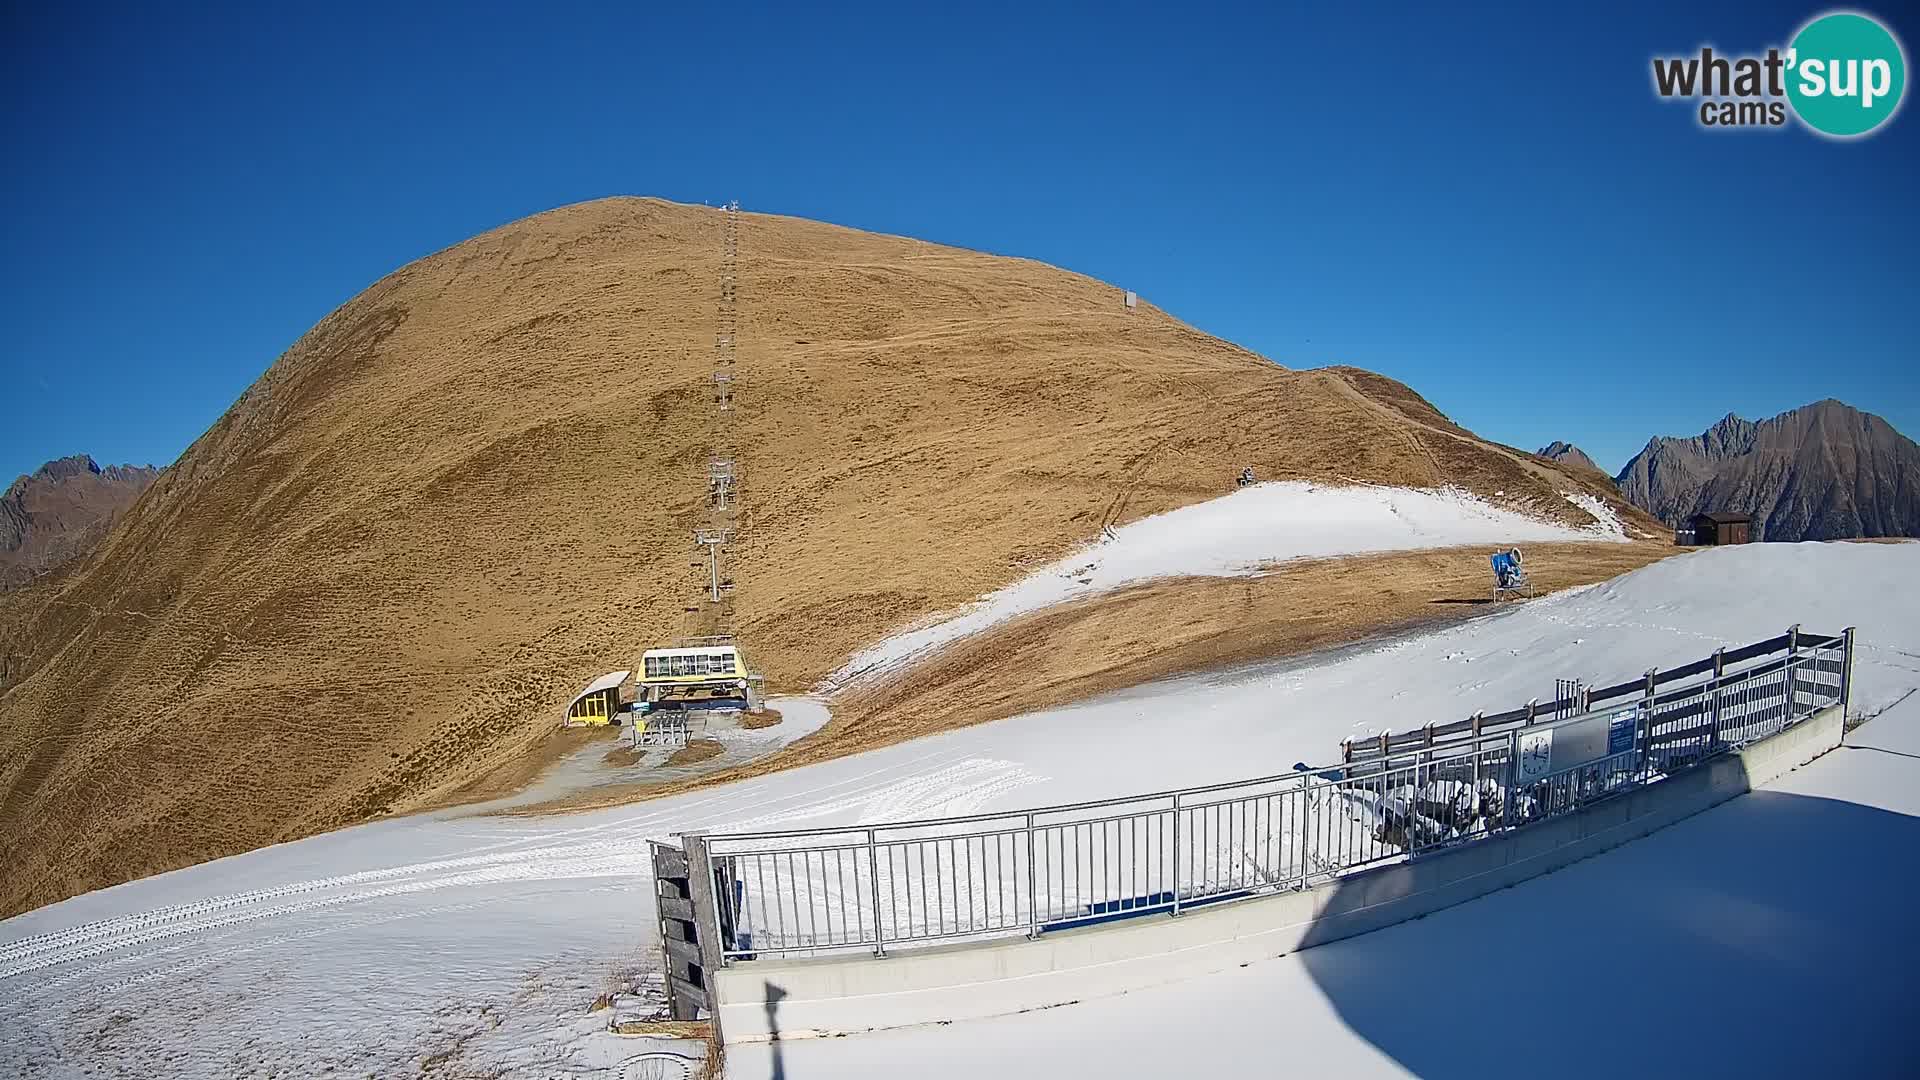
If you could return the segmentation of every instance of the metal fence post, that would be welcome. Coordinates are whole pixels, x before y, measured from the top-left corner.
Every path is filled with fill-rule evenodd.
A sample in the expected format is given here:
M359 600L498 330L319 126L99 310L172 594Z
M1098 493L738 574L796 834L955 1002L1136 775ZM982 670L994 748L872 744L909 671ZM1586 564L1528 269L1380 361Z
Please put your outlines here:
M1720 681L1724 674L1725 666L1724 657L1725 647L1718 647L1712 655L1712 680L1711 684L1713 703L1713 713L1716 724L1718 723L1720 688Z
M1657 686L1657 668L1650 668L1646 673L1644 723L1636 723L1636 730L1644 728L1638 775L1642 779L1648 775L1651 765L1651 755Z
M1030 914L1028 935L1030 939L1037 937L1039 922L1039 898L1037 890L1037 876L1035 854L1034 814L1028 813L1025 817L1025 826L1027 857L1027 880L1030 903Z
M1483 724L1483 711L1477 711L1471 716L1473 781L1472 797L1469 803L1474 820L1482 818L1482 783L1481 768L1484 749L1481 739Z
M1517 786L1518 782L1518 731L1509 732L1507 739L1508 745L1507 777L1502 809L1502 826L1506 826L1511 820L1518 798Z
M1843 650L1840 685L1840 698L1842 706L1843 724L1843 736L1848 723L1851 719L1850 710L1850 696L1856 631L1854 627L1848 627L1843 630Z
M1170 849L1172 868L1170 887L1173 895L1171 915L1179 916L1181 895L1179 875L1181 870L1179 861L1181 833L1180 793L1176 791L1173 795L1172 826L1172 843Z
M1796 711L1798 699L1799 673L1799 646L1800 624L1795 623L1788 630L1788 657L1785 665L1786 671L1786 700L1782 726L1791 723Z
M875 957L884 957L884 938L881 919L880 890L880 881L877 864L877 850L874 830L867 829L865 836L872 890L871 896L875 935L874 952Z
M1304 773L1301 776L1301 792L1299 809L1296 817L1299 823L1300 839L1298 853L1300 861L1300 890L1305 891L1308 887L1310 864L1309 850L1310 838L1309 806L1311 799L1310 791L1312 780L1310 774Z

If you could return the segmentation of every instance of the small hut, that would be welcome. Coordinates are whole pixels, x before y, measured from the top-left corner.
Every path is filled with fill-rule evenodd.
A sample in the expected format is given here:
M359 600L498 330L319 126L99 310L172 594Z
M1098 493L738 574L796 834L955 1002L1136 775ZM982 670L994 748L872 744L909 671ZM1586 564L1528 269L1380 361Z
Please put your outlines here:
M1712 546L1749 543L1751 539L1752 516L1748 514L1725 512L1708 512L1694 515L1691 521L1693 544L1703 546Z
M623 670L605 674L592 682L569 702L563 726L605 726L618 723L621 686L632 672Z

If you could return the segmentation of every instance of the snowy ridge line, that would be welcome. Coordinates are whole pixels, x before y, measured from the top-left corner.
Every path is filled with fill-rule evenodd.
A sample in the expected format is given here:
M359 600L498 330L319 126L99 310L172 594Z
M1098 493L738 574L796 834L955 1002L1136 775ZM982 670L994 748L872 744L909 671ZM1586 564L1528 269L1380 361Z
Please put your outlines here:
M1546 521L1456 487L1420 489L1364 485L1327 486L1291 481L1259 484L1121 526L1007 586L959 608L911 621L853 656L820 683L823 694L915 664L939 649L1016 617L1145 582L1169 578L1254 576L1303 560L1482 544L1507 545L1534 542L1627 542L1624 525L1611 508L1594 496L1568 492L1561 496L1593 520L1579 527Z

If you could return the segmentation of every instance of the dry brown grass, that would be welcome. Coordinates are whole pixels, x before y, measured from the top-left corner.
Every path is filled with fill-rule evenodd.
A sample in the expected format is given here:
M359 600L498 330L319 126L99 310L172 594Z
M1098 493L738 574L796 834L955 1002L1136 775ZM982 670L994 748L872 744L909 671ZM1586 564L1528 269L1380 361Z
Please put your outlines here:
M667 760L666 764L670 766L680 766L696 764L719 756L725 749L721 743L710 739L694 739L675 751Z
M517 793L536 780L551 767L580 748L599 742L612 741L618 737L619 728L611 726L556 727L520 754L438 799L424 809L476 803ZM617 746L609 750L608 759L621 748Z
M685 630L698 585L689 531L704 518L704 464L716 444L711 389L722 218L703 208L622 198L570 207L511 224L397 270L339 309L296 343L131 509L83 568L5 608L25 642L25 677L0 695L0 915L96 887L434 802L534 750L580 685ZM787 218L746 215L740 229L736 444L745 499L729 606L750 657L774 685L806 686L896 626L1001 586L1116 523L1221 494L1247 463L1264 477L1462 485L1574 521L1558 491L1586 484L1518 452L1473 440L1400 384L1351 370L1289 371L1147 307L1127 313L1115 288L1046 266Z
M637 764L644 756L644 751L624 742L608 750L602 759L604 764L615 767L625 767Z

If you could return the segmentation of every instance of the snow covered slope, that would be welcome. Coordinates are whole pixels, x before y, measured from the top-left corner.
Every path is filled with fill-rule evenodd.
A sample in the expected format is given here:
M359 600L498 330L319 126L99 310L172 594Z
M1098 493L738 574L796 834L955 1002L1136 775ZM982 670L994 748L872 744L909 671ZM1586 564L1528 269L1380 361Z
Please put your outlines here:
M585 1005L623 970L654 964L647 838L702 827L838 824L1008 808L1228 779L1329 759L1342 735L1444 720L1549 694L1556 675L1609 681L1779 632L1796 620L1819 632L1857 625L1856 709L1907 703L1860 733L1876 737L1911 721L1920 682L1920 544L1802 544L1710 549L1667 560L1617 580L1420 636L1146 688L670 799L578 816L543 818L434 817L383 821L91 893L0 924L0 1076L415 1075L428 1057L442 1074L587 1075L638 1051L606 1034ZM1693 977L1634 982L1627 1026L1655 1026L1654 1009L1677 1031L1744 1037L1798 994L1827 991L1856 967L1867 989L1885 968L1858 953L1864 941L1913 970L1905 921L1893 923L1873 883L1911 871L1881 816L1869 857L1825 834L1768 833L1751 855L1777 843L1783 854L1760 869L1696 844L1594 881L1579 866L1532 885L1559 904L1586 894L1585 907L1511 907L1523 889L1366 938L1302 955L1354 956L1333 976L1301 969L1273 1000L1300 1011L1262 1009L1257 995L1210 1027L1191 1019L1151 1025L1127 1003L1050 1011L1018 1021L1066 1041L1153 1030L1165 1033L1116 1043L1142 1053L1108 1065L1127 1076L1161 1052L1211 1040L1254 1054L1234 1032L1258 1033L1260 1053L1277 1053L1316 1023L1341 1019L1353 1036L1301 1050L1332 1055L1334 1073L1405 1068L1446 1075L1455 1063L1405 1050L1400 1029L1436 1043L1438 1018L1488 1019L1510 1005L1578 992L1593 950L1641 940L1672 950L1697 936L1775 959L1724 1001L1700 994ZM788 1049L794 1075L855 1075L890 1044L851 1039ZM1473 938L1396 947L1436 958L1411 971L1390 953L1329 951L1420 933L1496 904L1510 914L1471 926ZM1533 1034L1508 1032L1496 1047L1470 1022L1453 1040L1502 1073L1517 1039L1530 1062L1545 1052ZM1920 759L1848 750L1880 782L1920 792ZM1619 1014L1576 997L1566 1016L1546 1007L1538 1030L1558 1035L1583 1022L1611 1032ZM1846 860L1866 876L1810 910L1811 869ZM1832 778L1827 800L1902 811L1849 775ZM1767 927L1840 958L1825 966L1809 951L1766 944ZM1620 947L1618 963L1665 971L1659 954ZM1203 1001L1266 990L1250 983L1193 990ZM1525 942L1566 937L1568 950L1534 960ZM1626 976L1602 965L1595 986L1617 990ZM1898 1029L1881 1029L1846 1048L1878 1047Z
M945 614L886 638L859 653L830 678L836 685L894 670L948 643L1023 614L1161 577L1247 575L1289 560L1464 545L1626 539L1621 521L1603 502L1588 495L1564 496L1594 518L1592 526L1576 528L1545 522L1492 504L1473 494L1455 489L1427 490L1369 486L1329 487L1302 482L1257 484L1215 499L1155 515L1110 531L1101 541L984 598L960 612Z
M1017 1016L845 1038L785 1042L777 1072L771 1047L730 1047L730 1077L894 1077L908 1060L921 1080L969 1080L976 1077L1553 1076L1912 1077L1920 1055L1912 982L1920 957L1910 918L1920 873L1920 699L1915 696L1848 737L1847 746L1770 786L1614 851L1481 899L1381 931L1188 982Z

